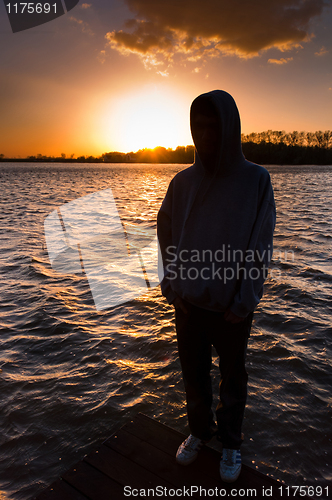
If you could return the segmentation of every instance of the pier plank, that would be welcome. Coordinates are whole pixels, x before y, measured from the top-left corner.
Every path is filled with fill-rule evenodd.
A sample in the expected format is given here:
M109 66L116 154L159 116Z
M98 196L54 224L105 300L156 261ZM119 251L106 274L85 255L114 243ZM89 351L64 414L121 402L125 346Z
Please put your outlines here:
M138 414L97 448L92 451L38 496L35 500L118 500L126 498L124 491L125 486L135 489L135 496L157 496L155 492L157 486L165 491L173 490L171 495L162 494L164 498L175 497L174 491L180 487L183 496L194 498L216 498L233 496L232 491L237 490L243 498L269 499L276 500L281 498L279 488L281 483L244 464L239 479L231 484L222 482L219 475L220 452L206 445L200 452L196 462L184 467L176 463L175 454L179 445L186 436L181 433L142 414ZM298 494L292 498L300 498ZM187 494L183 494L186 487Z
M91 453L84 458L84 461L88 463L119 483L124 486L127 485L137 489L150 488L154 488L159 485L169 488L173 486L166 481L162 481L147 469L125 457L109 447L103 445Z
M157 474L156 466L157 468L156 459L159 453L154 450L143 448L145 442L169 456L172 462L173 467L168 469L174 479L180 475L183 485L193 484L193 478L199 478L199 484L203 486L212 488L223 486L229 492L233 487L242 488L256 488L257 492L272 487L275 489L281 485L277 481L244 464L242 465L242 469L240 477L236 482L229 485L221 482L219 474L219 469L220 453L214 449L207 446L201 450L197 459L189 468L177 465L174 459L175 454L179 445L185 437L183 434L147 417L142 414L138 414L134 421L129 422L121 428L120 432L106 440L105 444L119 450L131 456L131 460L142 460L146 462L146 467L152 467ZM135 440L130 438L126 435L122 436L122 432L129 433L142 441L137 441L136 448L137 457L133 456L134 450L129 448L134 446ZM167 457L159 455L161 461L169 463ZM189 473L185 471L190 469L189 479L189 483L183 481ZM152 453L152 462L150 465L148 459L150 453ZM143 451L145 452L143 457L140 456ZM203 478L207 478L206 482Z
M38 500L87 500L87 497L82 494L74 488L60 478L55 481L52 485L45 490L38 496Z
M84 461L81 461L68 471L62 475L62 479L68 483L81 493L91 500L106 500L123 498L123 487L118 483Z

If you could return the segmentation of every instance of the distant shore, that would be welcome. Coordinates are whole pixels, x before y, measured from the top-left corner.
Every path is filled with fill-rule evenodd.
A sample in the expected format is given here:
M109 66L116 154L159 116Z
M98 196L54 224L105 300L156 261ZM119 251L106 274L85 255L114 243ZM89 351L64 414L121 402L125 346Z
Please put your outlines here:
M245 157L250 161L261 164L298 165L302 164L315 165L332 165L332 131L302 132L286 133L282 131L269 131L260 133L242 134L242 147ZM158 147L151 149L146 148L135 152L125 153L116 151L104 153L100 156L82 155L77 157L73 154L68 156L64 153L57 157L39 154L22 158L8 158L0 153L0 161L5 162L54 162L77 163L135 163L192 164L194 160L194 146L179 146L174 150L170 148Z

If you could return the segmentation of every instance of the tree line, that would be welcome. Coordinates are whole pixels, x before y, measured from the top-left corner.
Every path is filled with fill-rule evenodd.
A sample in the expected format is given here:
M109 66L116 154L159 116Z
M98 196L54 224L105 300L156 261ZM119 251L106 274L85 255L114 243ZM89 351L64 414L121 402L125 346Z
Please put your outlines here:
M242 147L245 157L249 160L257 163L266 164L332 164L332 131L301 132L295 131L290 133L269 130L257 133L242 134ZM185 146L180 146L175 149L160 147L152 149L145 148L135 152L126 153L118 152L107 152L97 157L81 155L77 157L73 154L68 156L63 152L59 157L47 156L40 154L23 158L7 158L0 153L0 161L23 161L46 162L117 163L168 163L191 164L194 160L194 146Z
M269 130L258 133L253 133L246 135L242 134L242 148L245 155L249 160L257 163L268 164L332 164L332 130L314 132L294 131L290 133L283 131L275 131Z
M174 150L170 148L158 147L153 149L145 148L135 152L126 153L118 152L108 152L98 156L79 156L77 157L73 154L69 156L63 153L57 157L39 154L25 158L7 158L2 154L0 154L0 161L18 161L51 162L64 162L69 163L73 162L84 163L177 163L182 164L189 163L193 163L194 159L194 146L188 145L190 146L179 146Z

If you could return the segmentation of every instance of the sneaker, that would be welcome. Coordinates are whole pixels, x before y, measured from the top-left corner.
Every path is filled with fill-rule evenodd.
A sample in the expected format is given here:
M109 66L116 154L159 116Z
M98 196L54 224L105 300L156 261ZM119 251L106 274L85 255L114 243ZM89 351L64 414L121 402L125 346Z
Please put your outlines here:
M192 463L197 457L200 450L205 443L206 442L190 434L189 436L179 447L176 454L176 460L178 464L184 465L188 465Z
M230 483L236 481L240 474L242 465L241 462L241 454L240 450L227 449L223 449L223 453L222 458L220 462L220 476L223 481Z

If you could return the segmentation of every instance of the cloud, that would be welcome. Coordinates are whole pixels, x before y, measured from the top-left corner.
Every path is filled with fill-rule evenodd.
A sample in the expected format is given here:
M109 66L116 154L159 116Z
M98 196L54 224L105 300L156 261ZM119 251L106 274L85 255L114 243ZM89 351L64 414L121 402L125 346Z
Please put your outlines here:
M203 0L124 0L136 18L126 21L123 29L107 33L106 37L111 48L123 54L137 53L147 67L171 64L177 60L200 61L223 54L230 54L245 58L256 56L262 51L275 47L283 51L299 46L301 42L309 41L309 24L312 18L321 14L325 4L323 0L271 0L267 1L257 0Z
M286 64L294 59L292 58L294 57L288 57L290 58L273 59L268 59L268 63L272 64L281 65Z
M324 46L317 52L315 52L316 57L317 56L321 56L325 55L329 53L329 52Z
M101 64L105 64L104 63L106 59L106 52L105 50L101 50L98 55L98 59Z
M81 28L82 32L87 34L90 36L94 36L94 34L92 30L90 29L89 24L83 21L72 16L68 19L72 22L75 23Z

